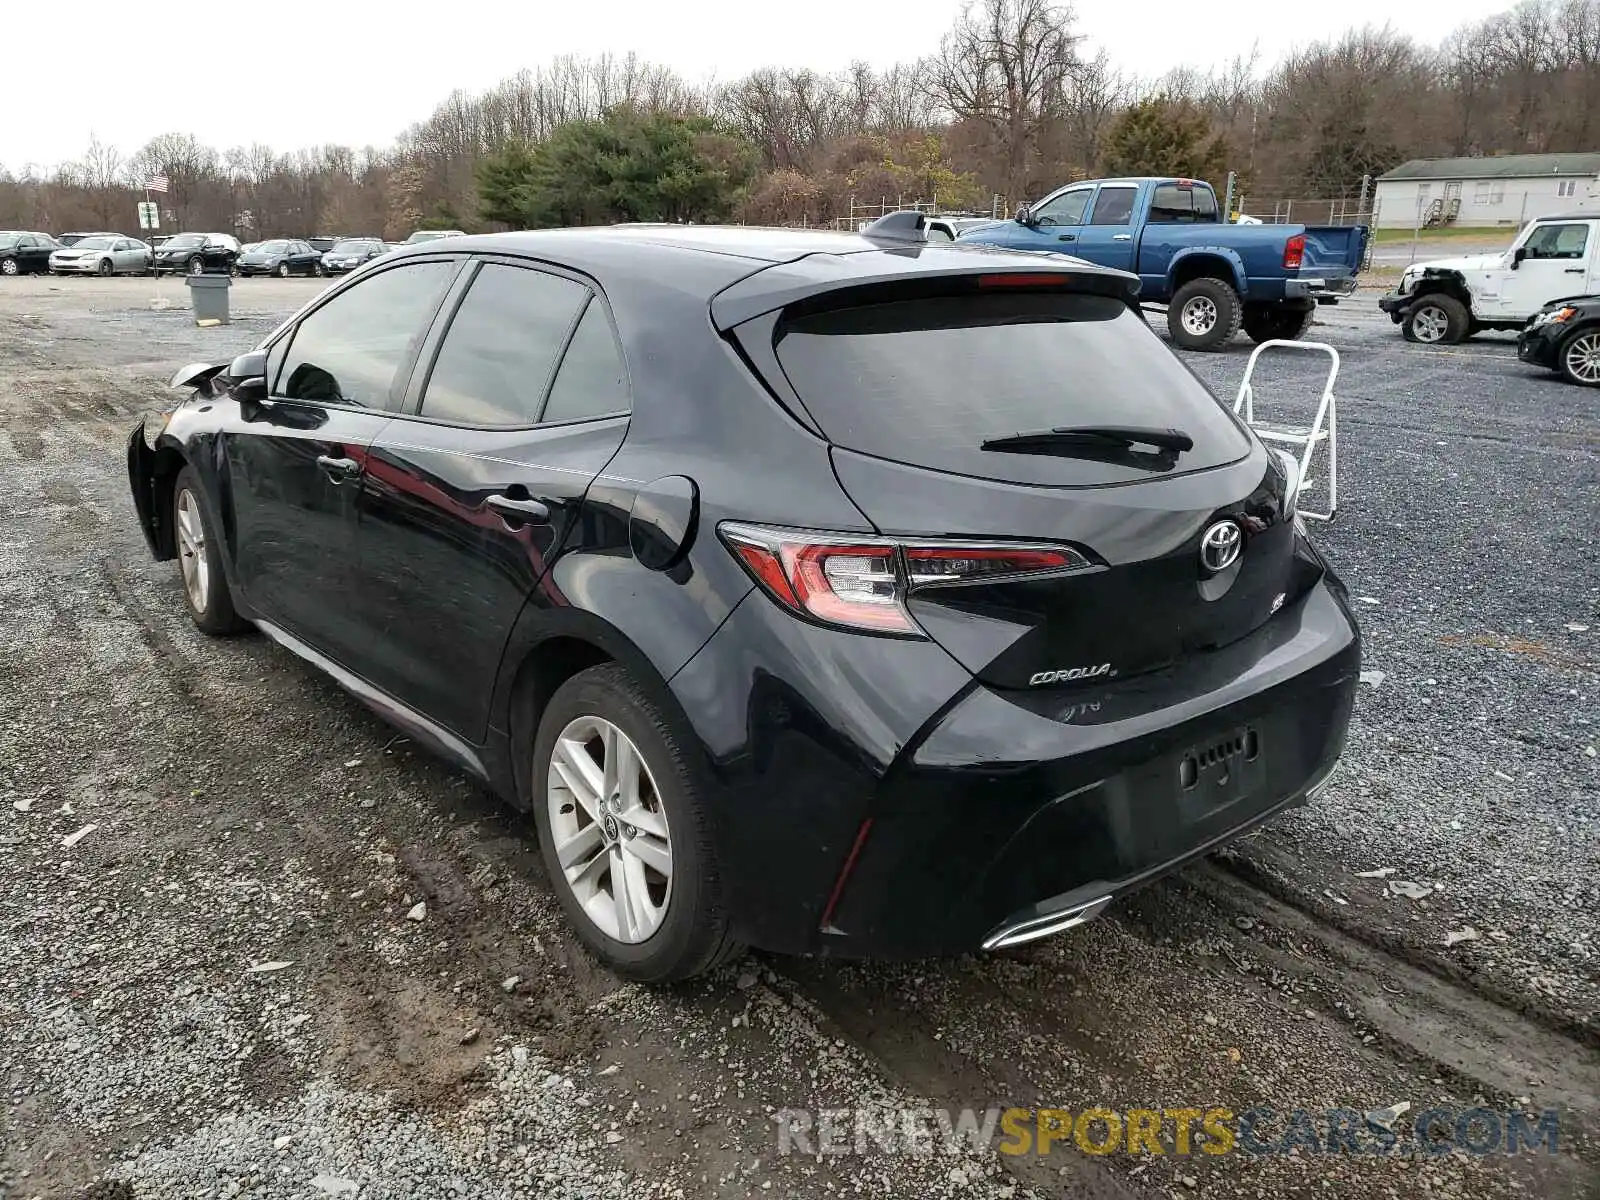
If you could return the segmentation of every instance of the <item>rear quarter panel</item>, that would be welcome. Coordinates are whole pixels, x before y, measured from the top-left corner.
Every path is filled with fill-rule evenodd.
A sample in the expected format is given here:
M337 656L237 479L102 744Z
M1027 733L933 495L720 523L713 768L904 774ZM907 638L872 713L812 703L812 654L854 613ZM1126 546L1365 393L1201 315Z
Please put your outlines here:
M1147 225L1142 233L1138 268L1142 284L1141 298L1158 301L1168 299L1176 288L1176 280L1185 278L1185 262L1192 268L1199 257L1225 264L1237 290L1249 300L1282 298L1287 273L1283 266L1284 247L1290 236L1301 231L1301 226L1219 224L1169 224Z

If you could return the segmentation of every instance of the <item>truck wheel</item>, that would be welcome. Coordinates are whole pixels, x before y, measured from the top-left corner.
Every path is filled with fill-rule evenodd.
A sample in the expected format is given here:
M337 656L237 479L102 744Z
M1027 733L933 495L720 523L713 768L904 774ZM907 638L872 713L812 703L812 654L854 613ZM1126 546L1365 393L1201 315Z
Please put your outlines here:
M1471 324L1471 318L1466 306L1452 296L1442 293L1434 293L1416 301L1405 316L1400 329L1406 341L1424 344L1457 344L1467 337Z
M1312 324L1314 310L1276 306L1246 306L1242 321L1243 329L1250 338L1258 344L1270 340L1298 340Z
M1243 313L1243 305L1238 295L1230 285L1216 278L1200 277L1180 286L1169 303L1167 316L1169 332L1174 342L1184 349L1209 351L1219 349L1229 341L1239 329Z

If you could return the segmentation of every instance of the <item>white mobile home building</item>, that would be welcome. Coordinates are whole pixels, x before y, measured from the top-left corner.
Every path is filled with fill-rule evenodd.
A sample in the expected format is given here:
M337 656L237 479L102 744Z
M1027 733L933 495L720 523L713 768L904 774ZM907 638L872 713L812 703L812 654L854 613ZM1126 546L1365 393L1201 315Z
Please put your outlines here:
M1600 207L1600 152L1514 155L1468 158L1411 160L1380 176L1376 182L1374 223L1381 228L1411 228L1415 226L1516 227L1538 217Z

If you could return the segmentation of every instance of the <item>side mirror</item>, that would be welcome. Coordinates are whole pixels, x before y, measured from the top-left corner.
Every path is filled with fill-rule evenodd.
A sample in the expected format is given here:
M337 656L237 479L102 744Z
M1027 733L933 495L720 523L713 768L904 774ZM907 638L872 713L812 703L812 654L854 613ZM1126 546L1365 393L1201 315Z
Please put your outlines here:
M241 382L259 380L265 385L267 352L261 350L254 350L237 356L228 367L227 374L229 378L236 385Z
M1032 222L1032 216L1028 205L1024 203L1018 206L1015 217L1017 223L1029 226Z
M1520 265L1528 256L1527 246L1519 246L1513 252L1511 265L1512 269L1518 269Z

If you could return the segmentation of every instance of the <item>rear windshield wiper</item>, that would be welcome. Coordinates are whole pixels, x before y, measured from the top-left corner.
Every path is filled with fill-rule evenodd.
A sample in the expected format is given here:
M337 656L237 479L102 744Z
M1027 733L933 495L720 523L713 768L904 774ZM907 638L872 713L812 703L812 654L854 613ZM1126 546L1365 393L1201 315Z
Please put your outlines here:
M1137 445L1148 445L1168 453L1182 453L1194 449L1193 438L1180 429L1133 426L1097 425L1093 426L1063 427L1015 434L989 439L981 443L981 450L1020 453L1069 453L1075 449L1127 449Z

